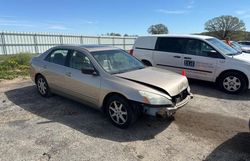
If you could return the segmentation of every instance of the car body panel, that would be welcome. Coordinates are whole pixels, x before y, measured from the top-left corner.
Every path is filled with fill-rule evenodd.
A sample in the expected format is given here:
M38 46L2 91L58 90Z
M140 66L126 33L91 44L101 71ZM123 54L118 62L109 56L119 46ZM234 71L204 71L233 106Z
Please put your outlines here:
M188 87L188 82L186 78L186 77L178 75L175 73L170 71L164 70L157 68L151 67L147 67L149 68L146 68L134 71L124 73L120 74L117 74L117 76L128 79L129 80L133 80L137 82L141 82L143 83L152 85L163 89L167 92L168 92L170 96L174 96L178 94L182 91Z
M47 81L52 93L56 93L70 98L88 105L95 108L100 109L103 107L104 100L106 96L112 93L116 93L121 95L125 97L129 100L136 102L144 103L144 97L138 91L145 91L164 96L169 97L168 92L172 95L176 95L180 93L184 90L190 91L186 77L172 72L168 72L162 69L148 68L143 69L134 71L135 73L131 72L127 72L122 74L113 74L107 73L95 59L91 53L91 51L120 50L120 49L111 47L101 46L84 46L66 45L62 45L50 49L44 53L38 56L33 58L31 62L31 70L30 74L33 81L34 81L37 74L43 75ZM68 67L70 66L65 66L52 63L45 60L45 59L53 50L65 49L77 51L82 53L86 55L89 59L96 70L98 74L94 75L84 74L79 70ZM160 77L157 79L148 79L147 83L159 88L153 88L144 84L133 81L126 78L122 78L122 76L125 77L126 73L128 73L127 77L134 75L133 79L142 80L141 76L150 74L154 77ZM163 93L160 88L167 91ZM144 80L146 80L146 76Z

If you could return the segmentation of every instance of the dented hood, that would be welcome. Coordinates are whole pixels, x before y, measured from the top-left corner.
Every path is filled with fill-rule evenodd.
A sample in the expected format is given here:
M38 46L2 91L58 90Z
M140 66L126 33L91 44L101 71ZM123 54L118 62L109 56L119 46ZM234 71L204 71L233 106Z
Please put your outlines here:
M144 85L151 87L155 87L156 91L159 87L162 91L163 90L169 94L171 96L175 96L177 95L188 87L188 82L186 77L176 73L166 70L152 67L148 67L146 68L137 70L118 74L116 74L116 76Z

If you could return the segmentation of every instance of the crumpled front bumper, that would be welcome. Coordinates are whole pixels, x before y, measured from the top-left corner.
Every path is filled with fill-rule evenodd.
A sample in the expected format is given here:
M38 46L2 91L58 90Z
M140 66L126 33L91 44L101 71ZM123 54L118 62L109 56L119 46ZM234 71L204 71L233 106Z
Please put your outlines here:
M159 115L165 117L165 116L167 117L171 116L179 109L189 102L189 100L193 98L193 94L191 93L189 93L186 98L182 100L182 101L167 107L165 106L156 106L144 105L143 108L144 113L149 114L147 115L155 116Z

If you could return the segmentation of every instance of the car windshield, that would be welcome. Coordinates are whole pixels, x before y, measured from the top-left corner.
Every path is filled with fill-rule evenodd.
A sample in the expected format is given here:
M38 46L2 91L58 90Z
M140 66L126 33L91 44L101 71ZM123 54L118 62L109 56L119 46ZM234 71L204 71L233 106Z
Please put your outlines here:
M144 68L144 65L138 60L134 57L122 50L109 50L105 51L101 51L91 52L94 57L104 70L111 74L123 73L124 72L136 70Z
M239 52L233 48L223 42L218 39L214 38L210 38L212 39L207 39L208 43L209 42L214 46L220 51L224 54L230 56L239 54Z

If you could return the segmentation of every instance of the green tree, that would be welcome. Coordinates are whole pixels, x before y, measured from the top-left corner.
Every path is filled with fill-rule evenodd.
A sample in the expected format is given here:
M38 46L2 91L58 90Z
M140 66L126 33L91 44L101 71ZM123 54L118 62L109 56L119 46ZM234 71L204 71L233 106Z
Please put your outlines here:
M244 31L246 30L245 25L245 23L241 20L239 18L228 15L227 16L223 16L212 18L214 19L208 20L205 24L205 30L211 33L213 33L213 36L215 36L219 38L224 39L227 37L232 37L235 33L239 33L240 31Z
M153 35L154 34L168 34L168 29L165 25L161 24L155 24L157 25L152 25L148 28L147 32L148 30L148 33Z
M112 33L107 33L108 36L121 36L121 34L117 33L110 32Z

